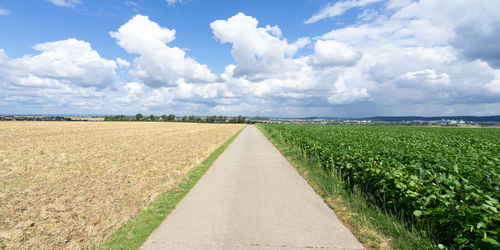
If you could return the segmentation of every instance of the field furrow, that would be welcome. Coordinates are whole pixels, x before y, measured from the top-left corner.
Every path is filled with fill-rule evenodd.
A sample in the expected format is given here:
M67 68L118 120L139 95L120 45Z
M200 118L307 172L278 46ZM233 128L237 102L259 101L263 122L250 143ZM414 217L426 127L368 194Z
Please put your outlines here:
M88 123L82 122L14 122L0 124L0 243L10 248L74 248L89 247L101 241L122 225L125 221L139 213L143 208L168 189L174 188L193 167L197 165L214 150L240 129L244 125L142 122Z

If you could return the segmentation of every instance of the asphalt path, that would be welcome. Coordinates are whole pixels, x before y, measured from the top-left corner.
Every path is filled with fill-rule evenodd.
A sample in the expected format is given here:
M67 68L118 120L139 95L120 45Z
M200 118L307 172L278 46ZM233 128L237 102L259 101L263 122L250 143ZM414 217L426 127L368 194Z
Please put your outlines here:
M158 228L150 236L142 247L144 249L308 249L312 248L335 249L363 249L363 247L347 228L341 224L333 212L279 152L256 127L251 125L246 127L227 149L219 157L214 164Z

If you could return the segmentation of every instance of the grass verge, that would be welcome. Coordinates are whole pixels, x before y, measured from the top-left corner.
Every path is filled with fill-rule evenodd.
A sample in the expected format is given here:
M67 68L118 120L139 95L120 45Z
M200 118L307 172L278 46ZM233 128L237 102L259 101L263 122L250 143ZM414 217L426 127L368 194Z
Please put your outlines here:
M335 173L324 170L321 165L317 160L308 158L298 149L289 144L288 145L278 140L280 139L257 125L259 129L275 146L308 182L314 189L334 211L339 219L347 226L366 248L373 249L436 249L436 246L424 231L416 229L410 224L398 218L398 216L382 210L369 202L370 198L363 194L357 189L349 189L342 179L339 178Z
M187 179L178 184L178 188L172 189L167 191L159 197L134 218L130 219L123 225L103 243L95 247L98 249L137 249L145 242L148 237L161 223L198 181L220 155L234 140L244 128L230 138L221 146L213 152L203 161L201 165L192 169L188 174Z

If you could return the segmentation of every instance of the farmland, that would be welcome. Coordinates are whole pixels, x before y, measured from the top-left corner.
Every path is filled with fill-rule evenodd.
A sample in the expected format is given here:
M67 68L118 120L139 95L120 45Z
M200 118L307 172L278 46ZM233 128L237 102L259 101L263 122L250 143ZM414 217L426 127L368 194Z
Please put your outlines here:
M0 122L0 247L15 248L81 248L90 247L100 242L115 231L128 219L137 215L140 211L168 189L176 188L176 184L183 180L188 172L241 128L244 125L224 124L199 124L144 122L101 122L97 123L81 122Z
M304 157L317 160L324 171L332 173L344 180L353 189L360 189L371 202L385 210L398 215L402 219L426 232L438 243L452 247L467 247L498 248L499 213L500 185L500 129L470 129L415 127L349 126L286 125L260 124L260 128L272 139L286 144L298 149Z

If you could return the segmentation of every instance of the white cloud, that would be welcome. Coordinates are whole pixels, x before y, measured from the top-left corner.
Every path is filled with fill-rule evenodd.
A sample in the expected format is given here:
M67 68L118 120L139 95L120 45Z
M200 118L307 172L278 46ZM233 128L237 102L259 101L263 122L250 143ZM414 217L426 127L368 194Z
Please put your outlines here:
M133 68L130 73L148 85L153 87L170 86L175 86L177 81L181 78L189 82L210 82L214 81L218 78L210 71L206 65L199 64L196 60L185 56L186 53L181 49L177 47L170 47L166 45L175 39L175 30L171 30L160 26L156 23L149 20L147 16L137 15L121 26L117 32L110 32L110 35L117 40L119 45L129 53L140 55L133 62Z
M169 43L174 40L176 31L161 27L157 23L150 21L147 16L137 15L120 27L117 32L110 32L110 35L114 38L118 40L118 44L129 53L140 54L149 52L155 49L164 49L166 43Z
M115 72L116 64L113 60L102 59L96 51L92 49L89 43L74 39L69 39L65 40L38 44L33 48L42 52L35 56L27 55L21 58L8 59L2 50L2 68L0 71L7 80L13 84L21 85L27 87L52 87L64 84L81 86L86 87L104 87L112 83Z
M423 70L415 71L411 72L407 72L398 78L397 81L401 83L404 86L416 87L424 85L431 86L442 85L446 85L450 84L450 77L447 73L443 73L439 74L433 69L425 69Z
M382 1L383 0L347 0L345 1L340 1L333 4L329 4L319 12L313 15L313 16L304 22L307 24L314 23L321 20L331 17L341 16L348 10L357 7L364 7L371 4Z
M364 11L359 14L358 15L357 19L365 22L368 21L370 21L377 17L379 14L379 12L375 10L371 9L365 9Z
M116 61L119 67L126 68L130 66L130 63L126 60L123 59L119 57L115 59L117 60Z
M201 85L185 83L186 82L180 82L178 87L176 90L176 96L177 98L193 100L194 99L200 100L213 99L212 101L217 102L221 99L234 97L234 94L228 89L228 85L223 83L214 83Z
M240 13L226 20L218 20L210 24L215 36L222 43L232 43L232 53L238 65L228 65L225 70L215 81L197 84L183 77L176 78L172 85L152 86L138 76L139 82L125 84L125 97L116 100L149 109L153 109L167 106L182 110L205 109L206 114L223 111L227 114L237 114L243 112L283 112L284 108L291 112L297 112L305 106L320 107L351 103L370 99L367 87L357 81L354 85L351 80L356 78L354 73L340 84L337 81L345 65L353 65L360 55L347 46L339 43L331 42L325 43L334 47L333 50L319 51L318 65L311 64L310 56L294 57L297 51L310 43L310 38L302 38L291 44L287 42L278 26L270 26L258 27L258 20ZM112 34L128 52L144 54L149 50L141 51L125 39ZM141 35L144 40L138 43L147 48L164 45L157 42L158 38L148 40L149 32ZM164 41L174 40L174 33L166 30L162 32L159 26L152 32L157 36L165 35Z
M0 16L3 15L8 15L9 13L7 10L2 8L1 6L0 8Z
M386 5L386 10L390 10L391 11L399 9L410 4L411 4L412 0L389 0Z
M165 1L169 4L167 5L173 5L177 3L181 3L184 1L182 0L167 0Z
M350 47L345 44L332 40L317 40L314 46L314 55L311 56L310 61L314 65L325 67L330 66L353 66L362 57L362 53L356 51Z
M349 79L349 83L357 82L374 83L350 88L360 90L366 87L371 104L380 109L376 112L388 114L417 114L416 105L418 105L418 114L431 115L439 115L441 110L447 110L452 114L467 114L467 112L479 112L483 114L498 114L494 107L500 106L500 94L498 90L499 75L495 69L499 63L497 54L500 45L494 41L499 39L496 31L500 19L497 14L500 9L500 4L497 0L480 2L469 0L451 2L422 0L418 1L394 0L387 3L385 9L367 22L356 23L342 28L335 29L319 37L324 40L333 40L352 46L354 50L361 52L364 56L348 72L362 76L357 79ZM489 107L488 111L478 109L473 106ZM329 97L329 101L344 99L338 96L334 99ZM348 69L344 69L344 78L347 74Z
M500 94L500 76L497 76L495 79L485 85L485 88L489 91L496 94Z
M223 43L232 43L231 53L238 65L228 65L221 78L238 97L244 98L246 105L238 105L238 107L246 109L252 107L261 110L275 110L272 112L283 112L283 107L295 107L294 110L306 107L323 107L356 102L369 99L368 89L362 82L352 81L355 77L346 78L341 84L337 81L342 74L344 67L351 67L361 58L361 54L348 46L335 41L326 41L320 40L315 42L315 54L298 57L294 57L297 51L310 43L310 38L302 38L291 44L285 39L279 27L275 26L268 26L258 27L258 21L254 18L238 12L238 14L226 20L218 20L212 23L211 27L216 38ZM216 107L221 110L225 110L220 102Z
M87 42L71 39L38 44L33 48L41 52L37 55L26 55L20 58L10 58L0 49L0 93L0 97L7 108L12 106L30 109L34 112L38 109L42 110L46 108L77 107L90 110L102 108L102 99L105 92L114 82L116 63L112 60L103 59ZM3 112L14 112L18 110L7 110Z
M133 82L128 82L130 83L126 83L125 88L128 92L128 93L132 95L136 95L144 93L144 90L145 86L139 83Z
M126 92L120 96L121 97L115 99L115 102L117 102L121 105L129 105L140 100L141 96L143 96L144 95L147 88L144 84L136 82L128 82L123 84L123 88Z
M54 4L59 6L66 7L74 8L76 5L81 3L81 0L46 0Z
M355 88L351 89L347 88L346 84L343 78L340 78L334 85L335 89L327 99L330 104L349 104L357 101L361 101L368 100L370 97L366 88L360 88L362 89Z
M218 20L211 23L210 26L216 38L223 43L232 43L232 48L231 53L237 64L233 74L236 76L244 76L252 80L261 80L270 77L291 67L293 67L293 63L291 58L298 50L309 43L309 38L304 38L298 39L297 42L290 44L285 39L281 39L281 29L277 26L272 26L258 27L258 20L242 13L238 14L226 20Z

